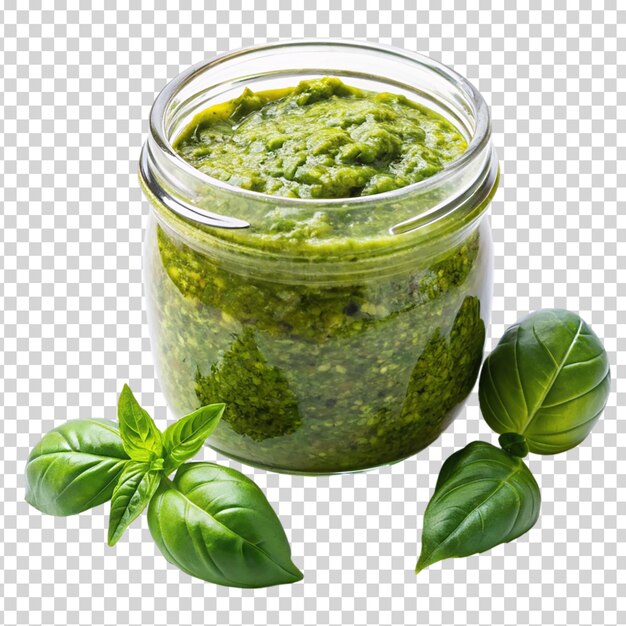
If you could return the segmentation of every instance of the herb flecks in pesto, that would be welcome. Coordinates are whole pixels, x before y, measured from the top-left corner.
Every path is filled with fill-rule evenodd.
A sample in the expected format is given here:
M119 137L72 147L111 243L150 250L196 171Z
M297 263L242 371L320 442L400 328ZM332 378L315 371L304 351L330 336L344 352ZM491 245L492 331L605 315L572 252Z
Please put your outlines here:
M388 233L398 218L395 202L377 202L367 210L306 209L282 206L280 198L256 206L253 199L232 193L228 200L228 215L249 208L251 228L240 230L190 228L178 233L153 221L147 240L146 287L155 358L162 388L174 413L185 414L206 403L225 402L228 406L209 443L218 450L242 461L273 469L310 473L349 471L382 465L412 455L434 441L450 423L475 382L480 365L485 334L483 305L490 262L488 227L467 229L461 237L447 237L412 246ZM278 92L243 93L241 97L200 113L175 145L182 156L199 169L234 185L279 196L338 198L377 193L404 186L436 173L467 148L461 134L441 117L397 95L362 92L328 77Z
M400 188L436 174L446 163L459 157L468 148L465 140L458 130L442 116L398 94L369 92L346 85L336 77L325 77L302 82L294 89L254 93L248 89L237 99L209 109L195 119L176 141L175 148L182 157L198 169L213 177L245 189L275 195L305 198L341 198L372 195Z
M296 399L290 389L288 381L280 368L270 366L256 344L254 331L249 325L233 342L219 364L212 364L210 373L204 377L199 370L196 379L197 399L218 397L227 398L229 402L229 407L225 418L233 430L256 441L291 434L300 426L301 422ZM242 395L242 387L246 391Z
M174 412L183 413L208 402L228 402L228 407L210 442L218 450L257 465L308 472L329 472L371 467L409 456L432 442L444 430L473 386L480 366L485 330L480 309L486 260L478 231L433 263L389 277L357 279L332 285L272 282L263 277L238 273L158 228L156 244L148 261L151 284L148 295L155 350L162 387Z

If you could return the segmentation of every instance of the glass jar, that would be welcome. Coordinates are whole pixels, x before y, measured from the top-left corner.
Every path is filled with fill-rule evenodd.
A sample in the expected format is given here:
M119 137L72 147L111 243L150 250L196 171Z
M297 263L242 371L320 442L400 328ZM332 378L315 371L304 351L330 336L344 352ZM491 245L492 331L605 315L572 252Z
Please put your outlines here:
M158 96L151 111L149 135L140 162L140 181L152 208L145 243L144 276L152 347L161 387L174 414L179 416L211 402L226 402L226 413L208 443L219 452L251 465L291 473L320 474L361 470L391 463L415 454L435 440L457 415L479 372L491 299L492 257L489 224L483 217L498 182L497 158L490 139L489 111L479 92L456 72L424 56L362 42L295 40L241 50L192 67L169 83ZM172 148L172 142L198 112L239 96L246 86L256 91L295 86L301 79L333 75L358 88L399 93L445 116L467 137L468 151L429 179L395 190L371 196L324 200L284 198L245 190L214 179L187 164Z

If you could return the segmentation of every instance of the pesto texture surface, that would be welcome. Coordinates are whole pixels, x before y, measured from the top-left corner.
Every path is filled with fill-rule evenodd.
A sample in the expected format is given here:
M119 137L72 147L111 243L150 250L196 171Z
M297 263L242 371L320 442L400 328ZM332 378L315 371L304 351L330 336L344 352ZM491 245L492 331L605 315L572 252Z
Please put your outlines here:
M346 85L336 77L303 81L293 89L255 93L247 89L238 99L209 109L195 118L178 139L174 147L182 157L198 169L213 177L245 189L275 195L304 198L341 198L372 195L400 188L432 176L465 151L468 145L458 130L442 116L398 94L368 92Z
M149 235L147 294L154 349L161 384L172 410L181 414L212 401L228 403L222 420L209 443L226 454L260 466L293 471L322 473L372 467L410 456L435 440L451 421L475 383L481 363L485 331L481 308L490 251L478 231L432 264L392 276L370 277L330 284L273 282L266 277L237 273L154 224Z

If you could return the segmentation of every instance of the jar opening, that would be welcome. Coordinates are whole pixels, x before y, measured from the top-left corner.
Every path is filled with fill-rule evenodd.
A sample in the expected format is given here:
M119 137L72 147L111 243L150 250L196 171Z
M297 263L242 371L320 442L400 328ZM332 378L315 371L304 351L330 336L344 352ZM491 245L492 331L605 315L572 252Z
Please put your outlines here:
M161 203L172 211L199 224L224 229L254 228L276 209L296 213L299 219L307 220L313 215L326 212L353 212L357 220L366 221L368 213L386 211L389 215L384 234L398 235L431 225L452 214L458 217L472 215L493 192L497 179L497 159L491 146L489 110L480 93L464 78L449 68L425 56L376 44L341 40L303 40L278 42L232 52L192 67L170 82L157 97L150 115L150 135L143 150L140 171L144 184ZM465 152L432 176L415 183L373 195L345 198L317 199L277 196L241 188L212 177L194 167L178 154L172 144L194 115L214 104L224 102L240 95L245 87L258 91L296 85L301 79L334 75L353 86L373 91L400 93L446 117L466 136L468 146Z

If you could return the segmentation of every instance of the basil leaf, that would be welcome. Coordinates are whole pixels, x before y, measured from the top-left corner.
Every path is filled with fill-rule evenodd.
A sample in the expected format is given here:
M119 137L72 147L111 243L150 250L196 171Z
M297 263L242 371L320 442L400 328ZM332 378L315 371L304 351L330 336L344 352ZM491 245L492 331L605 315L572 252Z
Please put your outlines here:
M47 433L32 450L26 465L26 501L44 513L61 516L73 515L103 503L110 499L118 479L128 459L116 424L107 420L91 419L69 421Z
M163 473L159 470L162 465L162 459L158 459L159 463L155 465L144 462L129 461L126 465L112 494L108 533L108 543L111 547L119 540L128 526L138 517L148 504L158 487Z
M482 414L491 428L499 434L512 433L523 435L530 451L542 454L554 454L565 451L581 443L589 433L604 409L610 389L610 375L608 357L600 340L586 323L576 314L563 310L543 310L534 313L508 329L494 350L484 362L479 382L479 397Z
M125 385L120 395L118 405L118 417L120 432L126 452L130 458L136 461L147 462L162 456L163 448L161 434L151 417L138 403L128 385Z
M148 523L153 538L167 560L192 576L221 585L250 588L297 582L302 579L302 574L291 561L289 545L280 521L261 491L252 481L235 470L210 463L187 463L179 468L173 481L163 480L148 509Z
M417 574L426 567L446 558L464 557L485 551L516 538L528 531L538 519L541 498L538 486L530 471L519 457L511 456L496 446L478 441L470 444L448 458L442 467L434 494L425 511L421 553L416 569Z
M212 404L201 408L190 414L181 418L165 430L163 434L163 444L165 451L165 472L169 473L177 468L186 461L194 457L204 444L207 438L216 427L224 412L225 404Z

